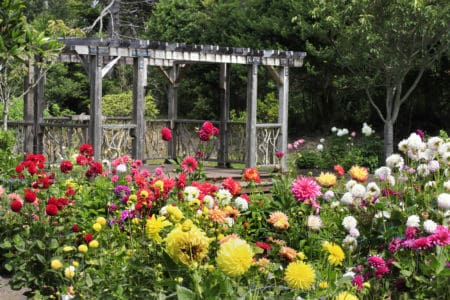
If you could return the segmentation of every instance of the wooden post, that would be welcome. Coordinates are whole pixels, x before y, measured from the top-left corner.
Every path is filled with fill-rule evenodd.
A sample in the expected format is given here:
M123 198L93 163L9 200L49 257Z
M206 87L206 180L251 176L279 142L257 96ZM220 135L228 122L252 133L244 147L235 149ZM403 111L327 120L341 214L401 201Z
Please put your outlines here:
M228 123L229 119L230 99L230 64L220 64L220 142L218 156L218 167L229 168L230 164L228 162Z
M33 115L34 123L33 146L34 153L43 153L43 131L41 127L41 123L43 122L43 113L45 104L44 99L45 75L44 71L39 66L35 65L34 84L33 90L34 90L33 96L34 108L34 117ZM36 58L36 62L42 62L42 58Z
M278 141L278 150L282 151L286 154L282 158L280 163L282 172L287 171L287 163L286 159L287 155L288 127L288 109L289 87L289 69L287 66L283 66L279 71L280 84L278 84L279 104L278 117L278 121L281 125L281 137Z
M257 130L256 126L257 120L256 116L257 112L257 82L258 64L253 64L248 67L247 92L247 110L246 133L247 134L246 141L246 166L252 168L256 167L257 155L257 151L256 147L257 141Z
M137 125L134 130L134 134L132 144L132 154L135 159L144 160L144 144L146 128L145 115L145 88L147 84L147 70L146 59L143 57L137 57L133 59L134 64L133 65L134 69L133 78L133 124Z
M34 93L35 91L32 87L34 83L35 75L34 61L31 58L28 62L28 73L25 77L24 84L24 91L28 91L24 96L24 122L25 120L24 132L23 151L26 153L33 153L34 129L33 127L34 123Z
M89 134L89 142L94 148L94 159L100 162L102 155L102 107L101 103L102 97L102 61L100 55L90 55L89 64L90 95L90 111Z
M178 111L177 90L179 83L177 82L179 67L175 63L170 70L169 77L168 100L168 116L170 123L170 129L175 130ZM174 137L172 140L168 142L168 157L172 159L176 159L176 142Z

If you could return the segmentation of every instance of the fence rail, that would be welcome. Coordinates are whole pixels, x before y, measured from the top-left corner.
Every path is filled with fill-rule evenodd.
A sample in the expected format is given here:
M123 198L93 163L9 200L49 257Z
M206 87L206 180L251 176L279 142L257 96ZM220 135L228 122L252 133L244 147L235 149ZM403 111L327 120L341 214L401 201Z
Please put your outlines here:
M43 151L50 163L57 162L68 158L75 153L80 145L89 142L89 119L76 116L67 116L69 117L47 118L40 124L43 140ZM219 162L220 140L216 138L206 143L199 140L196 129L200 127L204 121L200 120L176 120L173 132L176 157L194 155L199 150L204 150L205 160ZM110 160L122 155L132 153L132 142L135 125L131 124L131 118L104 118L102 129L102 158ZM280 135L280 124L257 124L257 165L272 165L276 163L276 153ZM144 160L148 161L168 158L168 143L162 140L160 134L162 128L169 126L170 120L164 119L146 120L146 127L144 141ZM226 122L227 139L225 163L246 163L246 126L245 122ZM26 128L30 128L33 124L22 121L11 121L7 123L9 129L14 131L17 138L14 151L19 154L24 152L24 133ZM221 126L220 122L213 122L217 127Z

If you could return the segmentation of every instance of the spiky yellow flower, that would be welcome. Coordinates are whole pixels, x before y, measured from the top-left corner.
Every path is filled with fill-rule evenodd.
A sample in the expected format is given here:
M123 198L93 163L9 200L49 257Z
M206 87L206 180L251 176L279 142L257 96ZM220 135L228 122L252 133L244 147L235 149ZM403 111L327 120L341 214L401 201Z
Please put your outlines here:
M316 277L315 271L311 265L301 261L296 261L290 263L287 267L285 273L285 278L284 278L290 288L305 290L310 290L315 281Z
M331 187L335 185L337 181L337 179L336 175L330 172L321 172L319 176L317 177L316 178L317 182L323 187L327 187L327 188Z
M166 221L166 217L162 216L155 217L153 214L151 218L147 219L146 224L146 233L148 238L153 240L157 243L159 244L163 241L159 233L165 227L172 225L167 219Z
M318 284L319 288L324 289L328 288L328 283L326 281L322 281Z
M208 254L209 240L204 232L194 225L192 225L188 231L184 231L182 225L177 225L167 236L165 240L166 242L166 250L168 254L175 262L184 264L189 266L193 266L204 258Z
M328 251L329 255L328 257L328 261L330 265L335 266L342 265L342 263L345 258L345 254L340 246L334 243L330 242L323 242L322 246L324 250Z
M351 178L359 182L363 183L366 181L367 181L369 173L367 169L367 168L355 165L353 166L352 166L348 172L350 174Z
M348 292L342 292L338 294L334 299L335 300L358 300L358 298L354 295Z
M170 220L176 223L180 222L184 217L183 213L181 211L177 206L170 205L166 207L167 211L167 212L169 215Z
M287 215L284 213L280 211L275 211L270 214L270 218L267 221L272 224L273 224L274 227L278 229L287 229L289 228L289 224Z
M246 241L239 238L232 238L225 242L221 244L217 254L216 260L217 266L222 272L231 277L236 277L244 274L249 269L252 264L253 260L253 252L250 246Z

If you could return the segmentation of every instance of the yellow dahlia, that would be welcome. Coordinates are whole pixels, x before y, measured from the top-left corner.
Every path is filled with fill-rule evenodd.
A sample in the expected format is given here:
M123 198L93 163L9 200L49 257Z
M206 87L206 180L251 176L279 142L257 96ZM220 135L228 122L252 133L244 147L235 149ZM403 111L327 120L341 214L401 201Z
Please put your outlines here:
M152 214L152 217L146 220L146 233L148 238L153 240L158 244L162 242L162 238L159 234L161 230L165 227L169 226L172 224L163 216L154 217L156 216Z
M342 292L338 294L334 299L335 300L358 300L358 298L354 295L348 292Z
M216 260L217 266L222 272L231 277L236 277L244 274L251 267L253 260L253 252L250 246L246 241L239 238L232 238L227 241L221 244L217 254Z
M335 174L328 172L321 172L319 176L317 177L316 178L317 182L323 187L331 187L335 185L337 181L337 178Z
M103 217L99 217L96 219L96 223L98 223L103 226L104 225L106 225L106 219Z
M350 174L351 178L359 182L363 183L366 181L367 181L369 173L368 172L367 168L355 165L351 167L351 169L347 172Z
M99 246L99 242L97 240L93 240L91 241L90 241L88 245L89 245L90 248L98 248Z
M64 273L65 277L71 279L74 277L75 273L75 268L74 266L70 266L66 268L65 267Z
M167 211L167 212L169 215L170 220L171 220L176 223L180 222L184 217L183 213L181 211L177 206L170 205L166 207Z
M316 277L315 272L312 266L304 262L300 261L292 262L287 266L285 273L285 278L284 278L287 283L289 287L297 289L306 290L310 290L315 281Z
M183 227L181 225L177 225L167 236L165 240L166 242L166 250L168 254L175 262L184 264L189 266L193 266L196 263L200 262L208 253L209 239L204 232L194 225L192 225L188 231L183 231Z
M345 254L340 246L334 243L327 242L323 242L322 246L325 250L329 252L328 261L330 265L335 266L342 265L342 263L345 258Z
M287 229L289 228L289 224L287 215L282 212L278 211L270 213L270 217L267 221L272 224L273 224L274 227L278 229Z

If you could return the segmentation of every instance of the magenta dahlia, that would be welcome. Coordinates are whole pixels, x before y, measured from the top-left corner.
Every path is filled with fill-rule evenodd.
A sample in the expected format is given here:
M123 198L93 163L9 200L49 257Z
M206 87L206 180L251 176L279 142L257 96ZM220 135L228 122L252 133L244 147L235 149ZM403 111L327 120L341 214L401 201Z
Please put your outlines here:
M291 189L292 192L297 201L303 202L311 200L311 201L315 201L318 196L322 195L320 186L313 178L301 176L302 177L297 177L297 179L292 182Z

